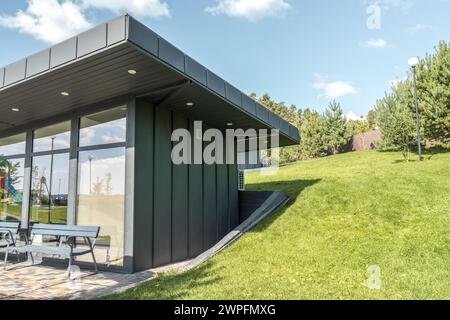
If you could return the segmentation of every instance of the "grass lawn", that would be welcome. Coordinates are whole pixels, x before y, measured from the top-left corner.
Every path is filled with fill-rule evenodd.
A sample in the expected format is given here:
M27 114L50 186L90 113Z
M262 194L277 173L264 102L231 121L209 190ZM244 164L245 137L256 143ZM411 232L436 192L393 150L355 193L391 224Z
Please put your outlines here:
M298 163L283 167L277 176L262 176L255 174L247 176L248 189L255 190L285 189L293 199L288 206L265 220L255 229L229 248L200 267L183 274L166 274L137 288L108 298L115 299L450 299L450 153L438 154L422 163L416 162L404 163L400 153L361 152L341 155ZM382 272L382 290L370 290L366 287L367 269L371 265L380 265Z

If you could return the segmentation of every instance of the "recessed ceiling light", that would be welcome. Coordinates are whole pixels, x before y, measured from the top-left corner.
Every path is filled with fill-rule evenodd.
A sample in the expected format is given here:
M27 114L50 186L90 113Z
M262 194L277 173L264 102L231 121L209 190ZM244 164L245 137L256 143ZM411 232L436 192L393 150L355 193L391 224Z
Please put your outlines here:
M129 69L131 70L128 70L128 73L131 75L136 75L137 73L137 71L133 69Z
M227 126L233 126L233 123L227 123Z
M64 91L60 93L62 94L60 95L64 96L68 96L71 95L67 92Z
M18 108L11 108L11 111L15 112L19 112L21 110Z
M192 102L187 102L186 105L188 107L193 107L194 105L194 103Z

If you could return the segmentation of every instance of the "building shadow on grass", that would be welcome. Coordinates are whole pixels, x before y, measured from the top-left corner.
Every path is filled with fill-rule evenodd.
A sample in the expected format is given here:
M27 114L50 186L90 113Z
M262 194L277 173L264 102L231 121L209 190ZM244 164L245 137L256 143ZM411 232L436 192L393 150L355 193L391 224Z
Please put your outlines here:
M222 266L212 259L191 270L184 273L172 273L164 274L136 288L128 290L125 294L120 294L107 297L104 299L161 300L186 299L196 293L204 287L213 284L217 284L224 280L220 275ZM250 191L258 191L283 190L289 195L290 199L288 203L265 218L252 232L261 232L265 230L290 208L306 189L313 186L322 180L305 180L277 181L268 183L252 184L247 186ZM225 298L227 297L204 297L208 299Z
M399 159L392 161L392 164L400 164L413 163L418 162L418 160L412 159L408 160L402 159Z
M305 190L319 183L320 183L321 179L315 179L311 180L301 180L279 181L272 182L266 183L250 184L246 186L249 190L256 191L278 190L282 190L286 192L290 198L287 204L282 207L278 209L273 213L267 216L252 232L261 232L265 230L273 224L276 220L290 209L290 208L297 200Z

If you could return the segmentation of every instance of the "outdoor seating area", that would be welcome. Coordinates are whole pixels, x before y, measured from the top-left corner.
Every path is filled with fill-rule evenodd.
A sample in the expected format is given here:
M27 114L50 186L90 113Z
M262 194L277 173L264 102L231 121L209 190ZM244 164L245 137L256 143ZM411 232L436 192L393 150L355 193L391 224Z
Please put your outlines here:
M70 299L93 299L132 287L153 277L154 272L149 270L133 274L105 273L98 272L94 250L101 227L34 224L28 232L20 231L21 222L0 222L0 254L4 254L4 267L0 269L0 300L13 300ZM94 265L94 271L86 269L81 269L72 264L74 258L90 254ZM60 258L69 260L69 265L67 269L64 265L50 266L43 262L44 257ZM42 241L43 237L53 237L55 241ZM25 255L29 259L24 259Z
M95 245L101 228L97 226L77 226L38 224L32 225L29 232L30 238L27 232L20 232L20 222L0 222L0 249L4 248L4 270L7 271L8 259L11 253L16 254L18 263L20 260L20 255L24 254L27 258L31 258L31 264L35 264L34 254L48 255L69 260L67 274L70 279L72 270L72 264L75 257L82 256L89 254L91 255L94 266L95 273L99 272L94 252ZM43 237L53 237L55 241L49 245L42 242ZM83 242L77 242L80 238ZM38 237L41 241L36 241Z
M5 249L5 268L7 262L9 249L15 247L16 245L16 240L19 234L20 226L20 222L0 222L0 249Z

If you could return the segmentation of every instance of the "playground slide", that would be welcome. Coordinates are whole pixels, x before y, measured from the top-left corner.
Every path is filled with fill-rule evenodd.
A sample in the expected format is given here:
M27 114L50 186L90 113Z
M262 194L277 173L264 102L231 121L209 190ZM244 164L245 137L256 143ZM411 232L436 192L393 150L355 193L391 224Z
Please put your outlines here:
M8 187L9 191L10 192L15 203L21 203L23 199L23 198L22 194L18 192L17 191L11 183Z
M8 179L1 179L1 185L7 192L11 194L13 201L20 204L23 200L23 195L17 191L14 187L12 183L12 179L10 178ZM5 180L7 180L7 184L6 187L4 186Z

